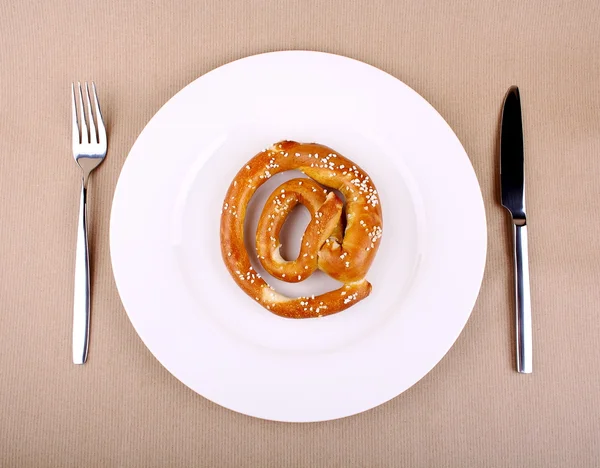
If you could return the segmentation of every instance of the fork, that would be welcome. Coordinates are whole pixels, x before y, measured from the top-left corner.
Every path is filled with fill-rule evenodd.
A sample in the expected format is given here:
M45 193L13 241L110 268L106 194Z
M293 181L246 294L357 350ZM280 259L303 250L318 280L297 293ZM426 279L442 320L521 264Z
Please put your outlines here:
M74 287L73 328L73 364L84 364L87 360L89 337L90 309L90 279L87 226L87 187L90 174L104 159L107 151L107 141L106 132L99 105L95 84L92 82L94 110L91 106L89 84L85 82L85 107L81 83L77 85L79 99L77 99L75 87L72 83L73 157L81 169L82 173L82 181L79 211ZM87 123L85 112L87 107Z

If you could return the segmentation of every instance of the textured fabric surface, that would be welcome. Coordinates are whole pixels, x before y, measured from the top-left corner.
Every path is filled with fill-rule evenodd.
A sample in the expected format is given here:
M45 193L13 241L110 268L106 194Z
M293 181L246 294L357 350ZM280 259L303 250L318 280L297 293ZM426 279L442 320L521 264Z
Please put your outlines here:
M561 0L503 1L312 0L86 1L49 0L45 2L0 0L0 446L0 466L5 467L340 467L592 467L600 461L600 212L600 5L596 0L565 2ZM255 53L286 49L307 49L331 52L365 61L401 79L432 103L458 135L474 165L485 200L489 235L486 271L479 299L466 328L446 357L418 384L385 405L353 417L324 423L286 424L258 420L223 409L192 392L163 369L138 338L121 305L111 271L108 236L111 200L121 167L137 135L160 106L190 81L224 63ZM511 84L520 85L524 116L532 299L534 318L534 375L524 376L514 372L513 296L510 230L506 214L499 205L498 166L498 128L502 97ZM70 155L70 81L94 79L98 85L110 142L108 158L94 174L90 189L90 210L93 304L91 352L86 366L71 365L72 292L80 173Z

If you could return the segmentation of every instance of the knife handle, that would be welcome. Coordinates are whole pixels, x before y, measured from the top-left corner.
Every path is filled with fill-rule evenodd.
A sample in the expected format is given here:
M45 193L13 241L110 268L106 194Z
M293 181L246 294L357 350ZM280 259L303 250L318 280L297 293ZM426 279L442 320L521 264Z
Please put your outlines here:
M516 298L516 324L517 370L521 373L532 373L532 325L528 257L527 228L525 224L521 225L514 224L514 251Z

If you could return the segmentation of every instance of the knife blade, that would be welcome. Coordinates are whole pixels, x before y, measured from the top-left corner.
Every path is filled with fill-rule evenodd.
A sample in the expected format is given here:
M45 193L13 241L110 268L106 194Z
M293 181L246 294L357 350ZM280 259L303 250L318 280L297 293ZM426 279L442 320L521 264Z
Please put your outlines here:
M511 214L512 218L525 221L524 170L524 152L521 107L519 89L513 85L508 91L505 97L502 115L501 147L501 163L500 172L501 176L502 204Z
M528 256L527 225L525 205L524 146L520 95L519 89L513 85L506 94L503 105L501 124L500 157L501 202L511 215L514 243L515 286L517 369L519 373L532 373L532 324L530 298Z

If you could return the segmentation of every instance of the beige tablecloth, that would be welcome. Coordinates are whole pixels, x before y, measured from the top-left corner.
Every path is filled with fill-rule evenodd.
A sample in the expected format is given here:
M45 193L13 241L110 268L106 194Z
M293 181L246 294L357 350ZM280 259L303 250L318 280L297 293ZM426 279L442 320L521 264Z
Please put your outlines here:
M322 467L588 467L600 465L600 67L600 4L595 0L470 1L416 0L282 0L84 1L51 0L44 2L2 0L0 10L0 466L5 467ZM192 392L163 369L136 335L120 302L111 272L108 232L112 196L119 172L137 135L159 107L186 84L215 67L246 55L282 49L312 49L345 55L372 64L398 77L430 101L454 129L472 160L485 198L489 236L487 270L477 305L463 333L442 362L414 387L385 405L351 418L316 424L285 424L258 420L223 409ZM536 368L532 376L517 375L514 368L510 233L505 212L498 205L497 131L502 97L512 83L521 86L526 143L530 249ZM97 82L110 138L108 158L93 176L90 205L93 305L91 352L86 366L71 365L71 316L79 173L70 155L70 81L89 79Z

